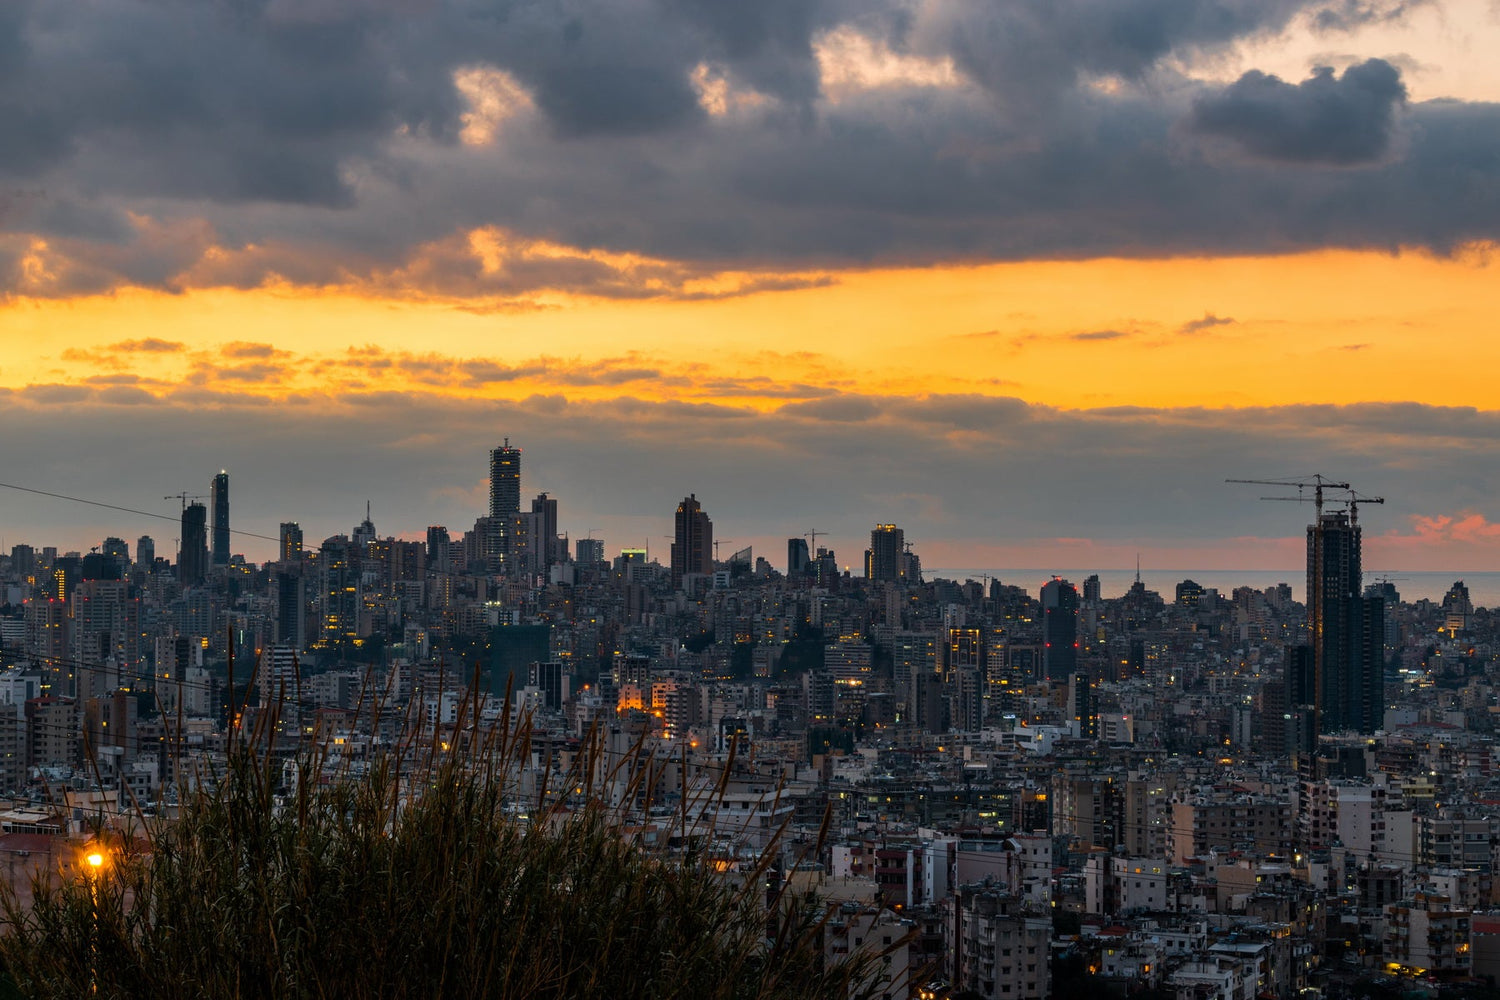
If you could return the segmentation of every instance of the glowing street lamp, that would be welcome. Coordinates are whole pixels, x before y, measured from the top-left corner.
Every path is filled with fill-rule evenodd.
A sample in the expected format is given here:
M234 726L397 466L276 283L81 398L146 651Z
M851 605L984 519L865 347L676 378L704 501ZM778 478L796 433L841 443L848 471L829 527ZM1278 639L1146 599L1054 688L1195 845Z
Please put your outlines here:
M99 940L101 935L99 905L99 880L107 858L101 848L96 847L84 857L89 884L94 926L93 938L90 943L90 995L98 995L97 967Z

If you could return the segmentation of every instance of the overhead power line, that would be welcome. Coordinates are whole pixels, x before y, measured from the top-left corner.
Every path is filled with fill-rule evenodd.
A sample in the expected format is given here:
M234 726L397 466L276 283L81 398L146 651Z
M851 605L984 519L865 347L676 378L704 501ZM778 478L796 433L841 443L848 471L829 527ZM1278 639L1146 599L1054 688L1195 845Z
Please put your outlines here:
M102 508L176 523L180 523L180 517L132 508L90 499L43 490L15 484L0 482L0 487L13 490ZM233 534L276 542L280 541L279 537L266 535L239 529L230 529Z

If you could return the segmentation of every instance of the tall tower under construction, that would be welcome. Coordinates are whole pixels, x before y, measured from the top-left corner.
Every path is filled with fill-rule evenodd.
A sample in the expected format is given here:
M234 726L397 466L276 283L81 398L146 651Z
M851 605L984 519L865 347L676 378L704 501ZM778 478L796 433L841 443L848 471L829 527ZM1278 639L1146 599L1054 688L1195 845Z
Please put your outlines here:
M1324 733L1347 731L1372 734L1384 724L1384 602L1379 596L1363 596L1361 556L1361 529L1349 511L1319 513L1315 522L1307 527L1307 596L1309 640L1313 647L1318 701L1317 730Z

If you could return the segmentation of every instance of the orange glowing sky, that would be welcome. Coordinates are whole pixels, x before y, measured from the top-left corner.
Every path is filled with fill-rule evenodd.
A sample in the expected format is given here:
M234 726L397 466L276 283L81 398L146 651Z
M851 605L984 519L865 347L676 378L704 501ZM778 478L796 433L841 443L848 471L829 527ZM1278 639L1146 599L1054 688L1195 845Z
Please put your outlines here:
M591 399L624 395L779 406L793 382L820 389L880 393L986 393L1067 408L1110 406L1209 407L1405 400L1489 408L1497 401L1491 373L1500 362L1500 339L1491 335L1496 269L1490 249L1473 248L1447 259L1422 252L1387 254L1326 251L1280 257L1023 263L837 273L826 285L712 301L623 301L550 293L535 307L486 311L487 303L367 297L343 292L202 290L176 295L141 290L59 300L14 301L5 309L3 385L113 381L164 391L191 380L202 387L271 396L343 388L418 391L512 399L564 389ZM536 372L481 384L456 384L447 377L357 363L362 352L430 360L491 361ZM581 387L569 378L573 372L648 370L658 374ZM114 345L154 341L166 349L117 352ZM1443 342L1462 343L1464 363L1455 365ZM768 378L775 395L760 395L752 378Z

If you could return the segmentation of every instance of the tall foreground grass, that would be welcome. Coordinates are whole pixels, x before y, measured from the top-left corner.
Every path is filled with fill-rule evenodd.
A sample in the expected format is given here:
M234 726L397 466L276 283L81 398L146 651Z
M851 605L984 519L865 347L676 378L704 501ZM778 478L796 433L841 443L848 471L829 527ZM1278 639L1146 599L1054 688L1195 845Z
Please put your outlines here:
M281 998L644 998L841 998L879 993L877 955L834 964L823 960L824 909L805 900L767 892L767 862L740 880L725 880L700 856L647 851L623 833L620 813L591 795L563 809L549 796L524 823L507 817L502 784L515 744L494 764L477 765L481 754L451 755L402 781L400 756L387 757L367 773L322 784L308 779L278 798L281 762L246 745L230 752L216 781L185 801L180 818L135 841L116 836L104 843L107 862L94 878L74 872L36 881L29 907L10 894L0 901L0 959L10 983L25 997ZM559 779L586 787L596 760Z

